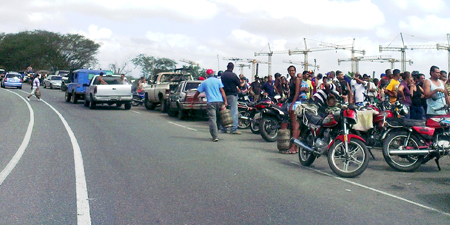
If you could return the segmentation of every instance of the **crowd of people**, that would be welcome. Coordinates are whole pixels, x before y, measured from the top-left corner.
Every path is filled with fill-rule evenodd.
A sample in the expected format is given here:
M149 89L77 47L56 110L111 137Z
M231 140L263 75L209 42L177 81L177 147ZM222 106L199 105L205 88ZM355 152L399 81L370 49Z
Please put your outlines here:
M450 104L449 90L450 86L446 72L440 70L436 65L430 68L428 80L425 75L417 71L412 72L388 69L378 78L372 78L366 74L357 73L352 76L344 75L342 71L331 71L325 74L320 74L315 75L313 71L305 71L297 73L296 67L292 65L287 68L288 75L284 76L279 73L274 74L274 79L270 74L262 79L255 75L253 82L249 83L247 78L242 74L238 76L233 72L234 64L230 62L227 66L227 71L218 73L217 79L213 74L212 70L208 70L206 81L198 88L199 92L206 92L208 103L208 114L210 118L210 128L213 141L218 141L218 129L224 133L228 130L220 126L217 115L219 106L227 105L231 109L233 124L229 130L230 134L241 134L237 129L238 117L237 104L238 94L249 95L252 101L258 101L262 98L273 98L279 94L282 100L286 100L291 122L291 126L293 131L292 136L297 139L299 134L298 128L299 124L296 120L295 108L306 101L311 101L320 106L326 107L330 100L340 99L345 102L359 106L368 104L386 103L393 104L398 101L409 109L406 118L417 119L419 120L446 114L442 107ZM287 153L298 153L294 145ZM215 82L205 82L210 79L216 79Z

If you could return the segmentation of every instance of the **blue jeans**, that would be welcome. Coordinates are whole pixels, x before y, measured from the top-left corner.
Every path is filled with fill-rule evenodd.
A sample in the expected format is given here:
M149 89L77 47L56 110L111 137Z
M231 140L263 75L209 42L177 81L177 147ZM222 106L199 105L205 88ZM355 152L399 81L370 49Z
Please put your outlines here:
M227 95L226 97L227 99L228 107L231 111L233 122L233 123L230 129L230 132L234 132L237 131L238 125L238 108L237 103L238 97L233 95ZM226 131L226 128L222 128L222 131Z

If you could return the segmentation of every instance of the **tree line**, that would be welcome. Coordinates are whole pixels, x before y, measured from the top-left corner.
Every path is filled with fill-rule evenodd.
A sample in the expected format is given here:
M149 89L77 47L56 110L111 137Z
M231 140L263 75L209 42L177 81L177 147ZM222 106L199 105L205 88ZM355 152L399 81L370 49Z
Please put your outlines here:
M57 70L72 70L91 67L93 68L98 67L98 60L95 56L98 52L101 44L87 38L82 35L76 34L62 34L41 30L25 31L10 34L0 33L0 68L4 68L8 71L24 71L28 66L32 66L36 70L48 70L53 72ZM126 74L132 72L126 68L130 61L135 67L140 69L141 76L150 78L160 72L172 71L177 68L177 61L167 58L159 58L145 54L141 54L126 62L121 65L114 63L109 64L110 69L116 74L124 73ZM196 78L205 74L205 69L194 64L189 66L182 66L183 69L187 70Z

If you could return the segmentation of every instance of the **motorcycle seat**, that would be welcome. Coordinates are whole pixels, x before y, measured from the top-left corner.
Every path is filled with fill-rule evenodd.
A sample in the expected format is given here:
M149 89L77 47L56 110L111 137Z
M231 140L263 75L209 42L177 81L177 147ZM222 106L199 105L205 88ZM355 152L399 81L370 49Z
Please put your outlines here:
M422 127L426 126L426 124L424 120L407 119L404 119L403 122L404 125L407 126L411 127L414 126Z
M307 112L306 114L306 118L307 118L310 124L317 125L321 124L322 118L320 115L317 115L310 113Z

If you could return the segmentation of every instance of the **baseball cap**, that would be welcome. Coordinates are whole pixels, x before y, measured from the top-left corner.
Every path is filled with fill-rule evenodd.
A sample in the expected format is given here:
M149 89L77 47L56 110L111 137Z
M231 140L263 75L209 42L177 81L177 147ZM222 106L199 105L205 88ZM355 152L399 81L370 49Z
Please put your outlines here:
M206 72L206 74L210 75L208 74L214 74L214 71L211 69L207 69Z
M382 73L380 77L381 77L381 78L386 76L386 74Z

